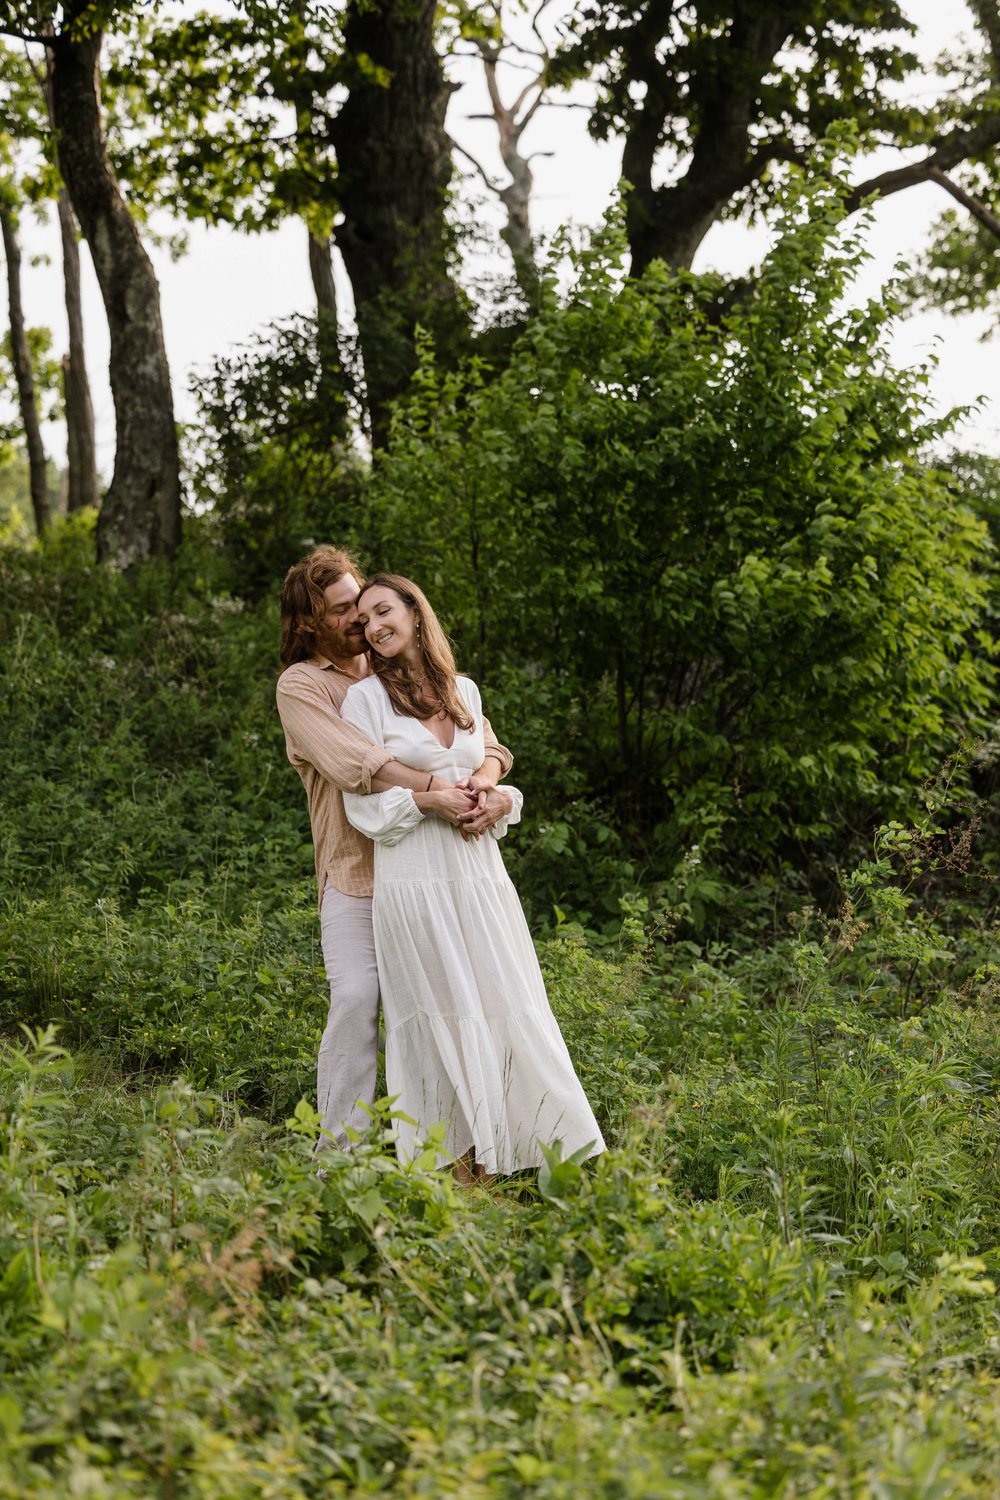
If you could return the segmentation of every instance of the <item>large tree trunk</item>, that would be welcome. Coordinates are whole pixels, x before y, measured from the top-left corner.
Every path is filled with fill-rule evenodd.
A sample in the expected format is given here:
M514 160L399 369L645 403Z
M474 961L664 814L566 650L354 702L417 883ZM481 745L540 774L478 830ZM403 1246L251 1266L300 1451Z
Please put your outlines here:
M11 350L22 422L25 433L29 465L30 493L37 534L42 535L49 525L50 513L46 471L47 466L40 428L31 356L23 315L20 274L21 252L13 215L7 207L0 205L0 224L6 261L9 297Z
M98 504L95 427L91 394L85 359L80 274L80 260L75 221L67 193L61 188L58 197L58 209L63 251L64 285L69 332L69 351L63 362L63 379L67 434L68 487L67 494L67 510L71 513Z
M101 114L99 82L100 32L82 36L60 34L48 42L52 52L52 97L59 165L78 220L89 245L108 318L110 339L110 380L116 415L116 450L114 474L98 522L98 556L124 569L157 554L173 555L180 539L180 491L178 449L169 374L162 332L158 283L107 158Z
M330 126L338 161L337 196L345 219L336 236L353 287L373 445L383 445L388 431L388 404L406 388L416 364L415 329L418 324L431 333L441 356L452 358L468 337L468 318L449 273L450 236L444 212L451 169L450 144L444 128L449 89L435 45L436 0L350 0L345 27L345 64L362 57L365 66L354 66L349 78L349 96ZM383 71L389 82L379 83L375 70Z
M67 432L67 469L66 510L71 513L98 504L95 427L91 394L86 366L82 310L80 259L76 223L68 193L61 187L56 198L63 254L64 292L68 322L69 352L63 361L63 387ZM45 95L50 128L55 130L52 94L52 52L46 48ZM47 23L44 34L52 36L51 23Z

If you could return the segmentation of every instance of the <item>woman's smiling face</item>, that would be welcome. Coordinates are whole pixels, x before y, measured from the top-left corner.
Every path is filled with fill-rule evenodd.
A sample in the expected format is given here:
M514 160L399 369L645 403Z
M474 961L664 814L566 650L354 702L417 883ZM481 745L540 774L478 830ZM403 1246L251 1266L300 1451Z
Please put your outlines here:
M406 652L416 641L416 617L414 612L394 590L383 585L376 585L363 591L358 603L358 622L363 626L366 639L373 650L379 655L388 659Z

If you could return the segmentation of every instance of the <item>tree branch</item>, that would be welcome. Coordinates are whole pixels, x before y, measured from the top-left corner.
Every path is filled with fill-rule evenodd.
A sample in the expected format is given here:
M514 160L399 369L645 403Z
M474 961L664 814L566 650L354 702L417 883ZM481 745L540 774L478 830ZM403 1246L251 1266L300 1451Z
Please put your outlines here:
M517 126L517 134L518 140L545 99L544 85L541 78L535 80L535 85L528 85L520 96L512 111L515 116L524 99L529 92L531 87L537 85L539 92L535 99L531 104Z
M46 85L46 80L44 71L36 64L26 43L24 50L24 56L25 62L33 75L40 92L45 93Z
M503 111L503 107L499 92L496 76L496 68L499 55L499 49L481 39L477 39L476 44L483 62L489 96L495 116Z
M523 47L513 42L506 41L498 46L498 61L506 68L522 71L531 70L536 72L536 64L539 60L544 61L548 55L537 50ZM447 49L444 56L463 58L482 57L478 44L472 44L470 51L456 46ZM515 61L505 54L513 51L536 61L529 64Z
M452 137L448 137L452 150L465 157L478 172L489 189L496 194L500 194L502 190L491 178L478 160ZM492 115L480 118L492 118Z
M868 179L852 189L845 201L847 212L852 213L858 210L866 198L873 196L886 197L922 182L937 180L934 173L942 173L988 147L1000 144L1000 113L983 121L979 126L967 131L956 131L941 141L930 155L918 161Z
M949 193L984 227L998 239L1000 239L1000 219L980 200L967 192L943 172L937 169L931 169L930 178L941 186Z
M540 89L539 98L544 90L544 83L540 75L527 82L510 107L510 113L515 119L533 88ZM530 108L522 124L521 129L527 123L537 106L537 98Z
M12 24L0 20L0 35L5 35L21 42L42 45L46 44L46 36L25 31Z
M810 159L810 152L786 140L772 139L758 142L751 156L747 159L746 170L752 173L748 181L741 185L746 186L769 165L774 162L781 162L805 167Z
M545 10L551 2L551 0L541 0L531 18L531 26L534 33L538 39L544 57L548 59L550 50L541 33L539 25L542 15Z

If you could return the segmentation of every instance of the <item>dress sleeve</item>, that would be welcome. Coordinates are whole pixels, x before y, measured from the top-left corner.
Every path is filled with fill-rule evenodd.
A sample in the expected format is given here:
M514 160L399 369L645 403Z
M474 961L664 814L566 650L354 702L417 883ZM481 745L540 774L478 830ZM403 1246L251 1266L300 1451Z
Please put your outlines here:
M416 806L412 792L406 788L394 787L382 792L365 795L344 791L343 796L345 812L350 823L361 833L377 844L395 845L423 821L424 816ZM378 744L383 740L383 729L377 705L370 693L351 689L347 692L341 712L342 718Z
M510 812L489 830L493 837L498 840L506 835L509 827L520 822L523 803L523 794L518 788L506 783L499 789L507 792L511 795L513 804ZM372 799L363 798L364 802Z

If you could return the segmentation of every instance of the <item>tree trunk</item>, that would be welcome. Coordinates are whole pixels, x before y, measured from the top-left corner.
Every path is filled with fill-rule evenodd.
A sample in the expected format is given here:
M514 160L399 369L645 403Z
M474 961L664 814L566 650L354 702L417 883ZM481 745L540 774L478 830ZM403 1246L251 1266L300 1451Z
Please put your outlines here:
M321 241L309 230L308 241L309 264L318 313L327 312L337 319L337 303L332 260L332 242L330 238Z
M114 474L98 519L98 556L125 570L156 554L172 556L180 539L180 490L178 448L170 381L162 331L158 284L107 157L100 106L99 76L100 32L82 36L62 34L52 38L52 100L60 170L78 220L89 245L108 318L110 341L110 380L116 415L116 450Z
M524 87L512 106L505 106L500 93L497 70L502 48L481 38L476 43L483 61L493 117L497 125L501 158L511 178L509 185L495 189L507 212L507 223L500 232L512 255L517 283L529 310L536 311L539 303L540 283L530 222L530 205L533 188L533 176L529 159L522 155L520 145L521 139L544 97L544 70ZM534 101L521 113L532 90L537 91Z
M317 305L317 347L320 369L319 397L339 437L346 439L349 427L340 344L340 334L332 255L333 237L316 235L308 211L304 216L307 230L309 267ZM272 68L270 76L275 97L291 105L295 112L297 144L301 164L306 172L320 176L320 150L316 129L317 116L323 111L316 97L316 80L310 61L307 0L290 0L289 10L292 23L280 67ZM326 181L321 198L330 196L331 185Z
M86 366L82 310L80 258L76 223L68 193L61 187L56 198L63 255L64 291L68 322L69 354L63 358L63 387L67 432L67 482L65 510L70 513L98 504L95 427L91 394ZM50 128L55 130L52 94L52 52L46 48L45 96ZM52 35L51 23L47 23L46 34Z
M500 189L498 194L507 212L507 223L500 232L512 255L517 283L528 308L533 311L538 307L541 287L529 217L530 201L533 184L533 175L526 160L517 158L517 170L508 163L513 179L512 183Z
M345 218L336 235L354 291L359 338L364 364L372 445L385 444L391 401L406 389L416 363L416 325L432 334L440 357L453 359L468 338L468 317L449 274L451 236L444 216L452 162L444 123L449 91L435 45L436 0L350 0L345 27L345 67L351 67L348 98L329 126L338 161L338 200ZM389 80L380 83L376 69Z
M655 258L676 269L689 269L700 244L731 198L755 180L767 162L755 154L751 130L758 117L763 80L791 30L787 6L758 5L736 12L724 50L720 51L716 65L690 81L698 121L690 162L682 178L670 185L653 187L653 172L661 143L660 132L673 101L662 93L669 84L656 54L662 35L662 16L652 6L632 28L627 44L633 75L646 86L646 93L626 132L621 176L633 187L626 200L626 223L632 257L631 274L639 277Z
M67 456L68 472L67 511L71 513L98 504L95 427L91 394L85 360L80 273L80 260L75 221L68 195L62 188L57 198L63 253L64 285L69 333L69 351L63 362L63 382L67 432Z
M13 216L9 208L0 205L0 224L6 261L9 296L11 352L28 455L31 499L37 533L40 537L51 523L46 471L47 466L40 428L31 356L23 315L20 274L21 252Z
M332 238L318 239L310 229L308 235L309 264L317 306L317 342L320 370L320 381L317 397L322 402L333 433L342 441L348 438L350 424L346 396L346 382L341 355L337 302L332 259Z

